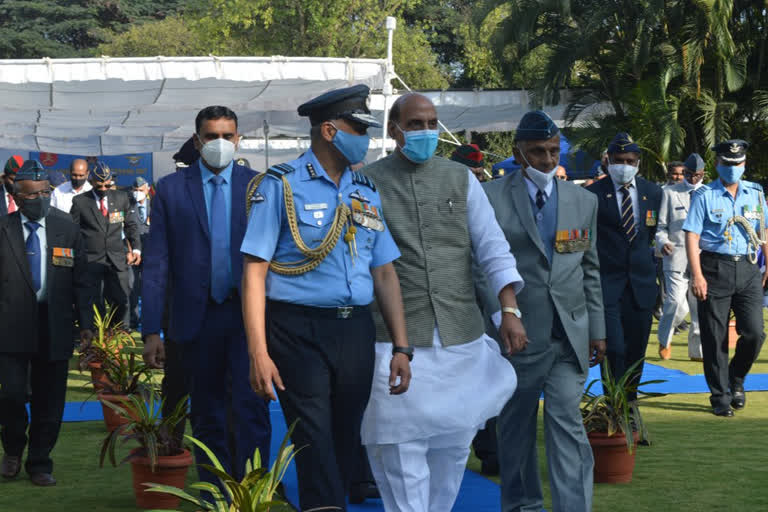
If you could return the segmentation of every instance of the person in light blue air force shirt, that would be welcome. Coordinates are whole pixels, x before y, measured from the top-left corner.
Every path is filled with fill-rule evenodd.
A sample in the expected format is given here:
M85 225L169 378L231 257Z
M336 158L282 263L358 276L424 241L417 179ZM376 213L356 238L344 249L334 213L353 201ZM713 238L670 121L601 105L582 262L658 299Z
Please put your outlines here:
M762 309L763 293L768 273L762 273L756 263L758 249L766 250L766 202L761 185L740 179L746 170L746 151L749 144L742 140L727 140L711 148L717 155L716 167L719 179L693 193L691 208L682 229L686 232L686 249L689 260L693 292L698 302L704 372L711 393L710 400L714 415L732 418L735 409L745 408L744 379L759 354L764 338ZM735 355L729 364L728 342L729 313L733 309L739 334Z
M346 510L345 495L360 454L360 426L373 380L375 328L368 305L376 298L383 311L394 343L389 382L391 394L400 394L408 389L412 351L408 345L399 280L391 262L401 256L385 223L375 183L348 167L364 160L369 146L368 128L381 126L365 106L369 88L362 85L331 91L299 107L298 114L310 117L312 148L296 160L273 167L252 182L247 193L250 209L248 228L240 250L244 253L243 301L253 389L265 398L275 399L273 382L288 425L299 419L292 436L293 444L305 447L296 455L301 510L330 506Z

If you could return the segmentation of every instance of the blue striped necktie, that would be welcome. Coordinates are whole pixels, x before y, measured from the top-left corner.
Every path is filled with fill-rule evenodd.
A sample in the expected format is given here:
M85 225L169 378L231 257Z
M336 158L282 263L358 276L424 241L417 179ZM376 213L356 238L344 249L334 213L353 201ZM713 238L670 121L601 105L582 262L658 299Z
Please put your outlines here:
M26 241L26 251L31 273L33 287L35 292L39 291L41 287L41 250L40 241L36 231L41 226L38 222L28 221L24 224L30 233Z
M627 184L620 187L620 191L622 192L621 213L621 217L622 227L630 244L631 244L637 235L637 231L635 221L631 196L629 188L633 185Z

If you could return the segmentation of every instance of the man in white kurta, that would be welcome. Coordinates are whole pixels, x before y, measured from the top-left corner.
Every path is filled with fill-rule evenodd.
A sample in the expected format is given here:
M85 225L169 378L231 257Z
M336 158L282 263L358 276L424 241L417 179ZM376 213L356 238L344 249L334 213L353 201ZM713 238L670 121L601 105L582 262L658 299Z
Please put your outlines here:
M55 188L51 197L51 206L67 213L71 210L73 198L78 195L92 190L92 185L87 181L88 173L88 166L86 160L82 159L74 159L70 166L70 180L63 183Z
M374 313L377 330L376 364L370 400L363 420L362 441L367 448L372 469L387 512L450 512L463 476L473 437L489 418L496 416L512 395L517 385L514 369L501 352L498 344L484 334L484 321L475 300L472 260L484 271L504 310L500 336L506 353L523 350L527 342L515 296L524 287L516 263L483 190L467 167L433 155L437 142L437 115L432 103L422 95L412 94L401 97L391 109L388 131L399 147L392 155L364 168L361 172L372 178L381 196L390 229L403 256L394 262L401 283L409 342L413 348L412 379L408 393L398 396L390 394L389 367L391 345L380 314Z

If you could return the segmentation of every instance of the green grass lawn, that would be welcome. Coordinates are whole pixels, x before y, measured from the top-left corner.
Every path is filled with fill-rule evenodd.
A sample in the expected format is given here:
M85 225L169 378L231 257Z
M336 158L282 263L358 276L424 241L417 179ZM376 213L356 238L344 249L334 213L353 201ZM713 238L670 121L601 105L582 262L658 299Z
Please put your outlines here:
M594 487L594 512L638 511L736 511L740 512L768 510L768 392L749 392L747 407L733 418L719 418L711 415L707 394L672 395L643 401L643 415L653 442L652 447L638 447L634 477L632 483L619 485L598 484ZM105 434L102 422L65 423L53 456L58 486L51 488L35 488L24 476L10 482L0 481L0 512L103 512L135 510L129 466L98 468L98 447ZM688 361L685 335L677 335L673 342L673 360L663 362L659 360L654 327L647 355L649 362L685 371L690 374L702 373L701 364ZM84 400L91 394L83 385L89 377L74 370L70 372L68 401ZM540 461L545 490L545 506L550 507L540 421ZM768 348L753 369L753 373L768 373ZM479 470L479 462L473 458L468 465L472 469Z

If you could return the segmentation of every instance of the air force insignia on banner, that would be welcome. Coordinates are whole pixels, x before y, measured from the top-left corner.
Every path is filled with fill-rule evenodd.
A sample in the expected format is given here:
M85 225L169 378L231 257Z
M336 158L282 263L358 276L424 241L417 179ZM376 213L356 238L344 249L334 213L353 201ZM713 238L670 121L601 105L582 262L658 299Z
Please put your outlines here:
M374 191L376 191L376 187L372 180L366 176L356 171L352 173L352 181L356 184L365 186L369 188Z

